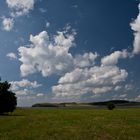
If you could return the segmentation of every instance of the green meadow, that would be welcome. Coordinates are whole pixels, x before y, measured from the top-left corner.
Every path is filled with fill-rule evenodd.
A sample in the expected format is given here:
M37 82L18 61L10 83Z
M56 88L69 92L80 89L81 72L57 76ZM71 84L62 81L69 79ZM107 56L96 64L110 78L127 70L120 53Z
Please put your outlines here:
M17 109L14 113L7 115L0 115L0 140L140 140L140 109L116 109L111 111L106 109L34 109L31 108L27 109Z

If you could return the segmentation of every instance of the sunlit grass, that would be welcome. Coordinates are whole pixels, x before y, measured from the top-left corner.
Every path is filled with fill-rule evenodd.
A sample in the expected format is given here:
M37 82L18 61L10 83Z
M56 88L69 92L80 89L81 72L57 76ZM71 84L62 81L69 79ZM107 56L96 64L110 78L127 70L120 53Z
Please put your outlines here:
M0 116L0 140L139 140L140 136L140 109L118 109L111 111L107 110L87 109L55 109L51 110L43 109L17 109L14 113L8 116Z

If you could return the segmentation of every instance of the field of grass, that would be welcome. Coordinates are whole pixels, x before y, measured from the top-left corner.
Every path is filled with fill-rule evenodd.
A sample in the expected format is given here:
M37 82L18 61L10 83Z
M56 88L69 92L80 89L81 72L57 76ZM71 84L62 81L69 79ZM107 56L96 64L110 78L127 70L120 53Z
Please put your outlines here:
M140 109L116 109L111 111L104 109L47 109L18 109L10 115L0 115L0 140L140 140Z

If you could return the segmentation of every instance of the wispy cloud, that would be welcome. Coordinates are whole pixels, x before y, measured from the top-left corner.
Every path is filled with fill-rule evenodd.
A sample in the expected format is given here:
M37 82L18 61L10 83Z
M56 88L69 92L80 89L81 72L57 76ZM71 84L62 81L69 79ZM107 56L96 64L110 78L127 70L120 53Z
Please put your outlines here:
M3 17L2 20L3 18L2 24L3 30L7 31L11 31L14 25L14 21L13 18L9 18Z
M46 22L46 28L49 28L50 26L50 22Z
M42 13L46 13L47 11L47 10L43 8L39 8L39 11Z
M6 56L11 60L16 60L17 58L16 54L12 52L10 54L9 52Z

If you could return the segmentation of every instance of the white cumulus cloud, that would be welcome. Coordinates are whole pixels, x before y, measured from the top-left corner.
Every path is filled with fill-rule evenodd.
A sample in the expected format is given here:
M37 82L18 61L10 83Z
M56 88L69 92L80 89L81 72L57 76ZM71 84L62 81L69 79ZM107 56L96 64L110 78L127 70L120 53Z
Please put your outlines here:
M83 55L79 54L75 56L74 61L75 68L76 67L82 68L92 66L95 64L95 61L98 56L98 55L99 54L90 52L88 53L84 53Z
M51 38L46 31L42 31L37 35L30 35L30 40L31 44L26 46L22 46L18 48L21 64L20 68L22 76L26 76L33 73L40 72L45 77L55 74L61 75L60 80L59 78L58 84L52 87L52 91L56 96L56 97L60 96L65 97L79 97L83 95L88 93L95 94L104 93L113 91L117 91L120 83L125 81L128 75L127 71L116 66L120 58L125 58L129 56L127 50L120 51L116 51L108 56L101 58L101 66L96 65L96 59L100 56L96 53L91 52L82 54L77 54L73 56L69 51L72 46L74 46L75 33L70 33L66 30L61 32L57 32L57 34Z
M130 24L132 29L134 32L134 36L133 49L133 54L139 54L140 52L140 4L138 5L139 13L136 19Z
M31 89L37 88L41 86L42 85L37 83L39 82L35 81L32 82L26 79L22 79L21 81L13 81L9 82L11 83L11 90L17 91L21 89L22 88L28 89L26 88Z
M6 0L6 2L9 8L12 10L11 15L12 17L16 17L28 14L30 10L32 10L34 7L35 0Z
M125 69L120 69L116 66L93 66L95 67L87 68L77 68L72 71L73 72L67 73L59 79L58 84L58 85L52 87L52 91L57 95L55 96L70 97L77 96L89 93L93 94L104 93L115 89L113 88L115 87L121 82L125 81L128 75L128 74Z
M124 51L116 51L111 54L107 56L103 57L101 61L102 65L116 65L117 64L119 59L123 58L127 58L129 54L128 54L127 50L122 50Z
M68 52L71 47L73 46L74 36L73 34L66 34L63 32L58 32L58 33L55 37L54 35L54 40L51 41L46 31L42 31L42 32L35 36L31 35L30 38L31 44L27 46L23 46L19 47L18 52L19 50L20 59L19 59L22 63L21 67L20 68L22 76L26 76L29 74L31 74L37 72L41 72L43 76L48 76L52 74L60 74L69 70L73 63L73 60L72 55Z
M81 68L93 66L98 55L97 53L93 53L91 52L82 54L78 54L74 56L69 52L70 48L74 46L75 32L68 33L68 29L65 30L61 32L57 32L57 35L53 36L53 39L50 39L50 37L46 31L41 31L38 35L32 36L34 35L30 35L30 40L31 44L26 46L20 46L18 50L20 58L19 59L22 63L20 67L21 73L22 76L26 76L37 72L41 72L44 77L51 76L49 75L56 74L64 74L78 67Z
M14 20L11 18L7 18L3 17L2 25L4 30L7 31L13 30L12 29L14 25Z

